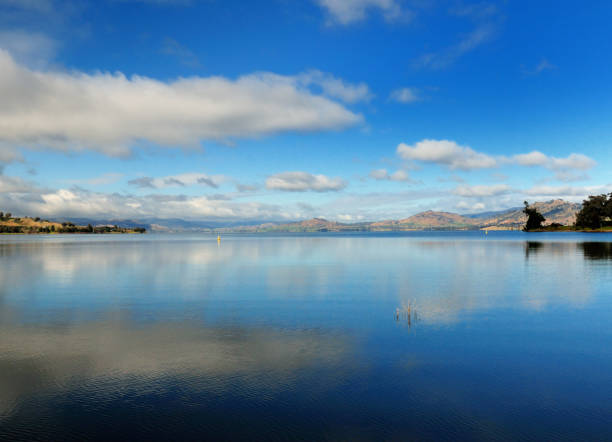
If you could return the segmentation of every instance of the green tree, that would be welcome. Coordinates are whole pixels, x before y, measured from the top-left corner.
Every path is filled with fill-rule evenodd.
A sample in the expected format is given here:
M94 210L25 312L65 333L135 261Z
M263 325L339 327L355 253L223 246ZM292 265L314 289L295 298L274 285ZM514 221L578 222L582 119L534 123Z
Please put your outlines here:
M523 229L524 231L528 231L536 229L540 229L542 227L542 223L545 221L545 217L534 207L530 207L527 201L524 202L525 207L523 211L527 217L526 225Z
M612 216L612 193L608 195L605 194L593 196L589 196L589 199L583 201L583 205L581 211L577 214L576 225L578 227L596 229L600 228L604 225L609 223Z

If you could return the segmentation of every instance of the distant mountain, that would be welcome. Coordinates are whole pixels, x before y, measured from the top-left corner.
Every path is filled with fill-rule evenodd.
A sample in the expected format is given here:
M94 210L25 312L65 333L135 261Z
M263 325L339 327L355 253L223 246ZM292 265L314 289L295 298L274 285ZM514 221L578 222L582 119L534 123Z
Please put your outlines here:
M369 225L372 230L412 230L435 229L472 229L477 228L478 222L472 219L454 213L444 212L439 212L431 211L422 212L405 219L383 221L370 223Z
M489 212L481 214L462 215L448 212L425 211L404 219L352 224L340 223L319 218L289 223L267 223L263 224L220 229L220 231L253 233L258 232L329 232L352 231L385 231L434 230L458 230L499 229L518 230L524 226L526 218L522 207L495 212ZM576 214L580 209L582 205L561 200L546 201L532 204L546 217L545 224L557 223L565 225L572 225L575 221Z
M532 205L546 218L545 225L553 223L557 223L565 225L570 225L574 223L576 219L576 214L581 210L582 204L568 202L559 199L546 202L537 202ZM515 208L492 216L481 221L482 227L508 227L519 228L523 226L525 222L525 216L522 212L523 208Z

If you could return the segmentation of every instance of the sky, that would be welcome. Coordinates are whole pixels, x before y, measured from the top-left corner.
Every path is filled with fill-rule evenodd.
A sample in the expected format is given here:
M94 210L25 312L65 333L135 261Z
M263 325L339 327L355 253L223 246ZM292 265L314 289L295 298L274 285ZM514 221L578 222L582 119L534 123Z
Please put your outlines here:
M611 3L593 0L586 6L569 1L283 0L0 0L0 209L22 216L122 219L178 218L196 221L241 222L286 221L318 217L345 222L400 219L428 209L466 214L499 210L557 198L579 202L589 195L612 192L612 110Z

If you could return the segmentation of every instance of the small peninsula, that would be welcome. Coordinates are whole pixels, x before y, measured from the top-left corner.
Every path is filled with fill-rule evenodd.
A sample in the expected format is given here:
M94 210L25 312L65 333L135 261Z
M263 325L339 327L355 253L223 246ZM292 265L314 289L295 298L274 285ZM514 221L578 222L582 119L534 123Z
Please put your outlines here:
M114 234L145 233L146 229L142 227L126 228L120 227L116 225L98 225L94 226L90 224L86 226L75 225L73 222L56 222L42 219L38 217L15 217L10 213L6 213L0 212L0 234Z

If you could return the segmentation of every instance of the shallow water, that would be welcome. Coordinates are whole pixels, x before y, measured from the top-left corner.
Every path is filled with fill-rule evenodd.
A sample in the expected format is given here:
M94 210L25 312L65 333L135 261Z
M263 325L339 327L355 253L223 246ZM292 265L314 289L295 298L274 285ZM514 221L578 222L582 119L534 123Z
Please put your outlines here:
M206 235L0 236L0 439L18 440L119 439L312 439L348 440L612 439L612 234L526 234L514 232L433 233L258 236L225 236L219 245L215 237Z

